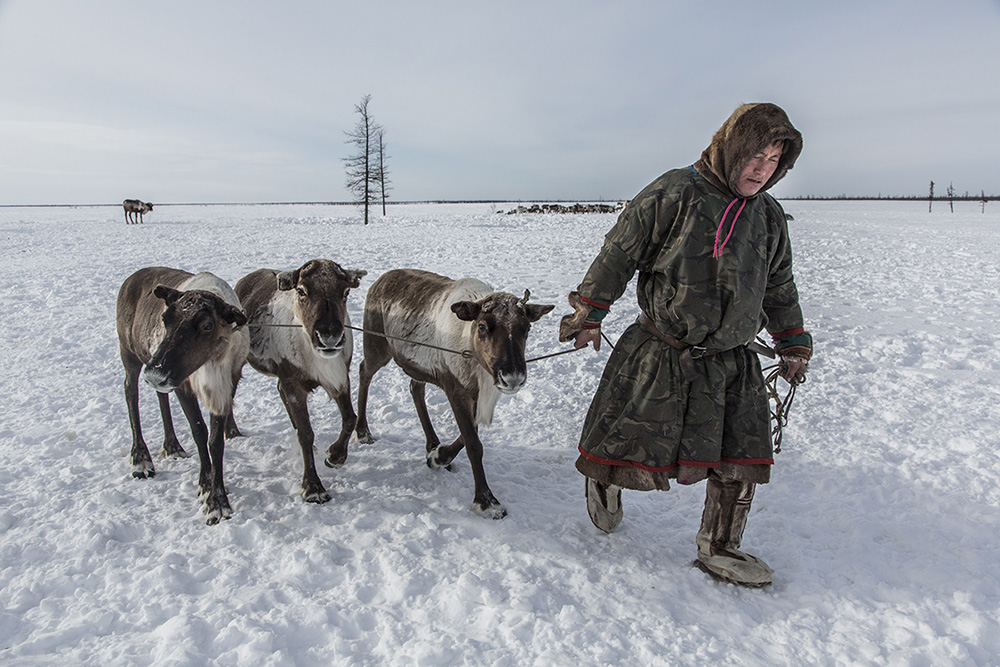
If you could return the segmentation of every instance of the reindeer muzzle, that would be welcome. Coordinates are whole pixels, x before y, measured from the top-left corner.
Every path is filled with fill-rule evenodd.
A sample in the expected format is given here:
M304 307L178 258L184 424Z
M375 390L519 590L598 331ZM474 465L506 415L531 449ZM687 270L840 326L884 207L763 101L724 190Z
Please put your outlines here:
M176 389L179 384L170 378L161 368L154 366L147 366L143 373L144 380L154 389L160 393L169 393Z
M342 331L338 334L333 335L321 333L317 331L314 335L313 341L315 350L322 356L327 357L333 357L340 353L343 349L346 343L346 334Z

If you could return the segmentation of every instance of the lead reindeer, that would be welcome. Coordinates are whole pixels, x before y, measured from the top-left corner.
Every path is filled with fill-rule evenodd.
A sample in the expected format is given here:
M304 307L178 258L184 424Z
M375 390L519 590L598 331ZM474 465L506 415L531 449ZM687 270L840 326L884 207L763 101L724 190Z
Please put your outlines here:
M153 210L153 204L133 199L127 199L123 201L123 207L125 214L125 219L127 224L137 224L143 222L143 214Z
M187 456L174 434L167 393L174 392L191 427L200 457L199 492L210 525L232 514L223 479L224 440L234 396L249 349L249 337L243 326L247 321L234 290L224 281L209 273L194 274L166 267L150 267L138 270L125 280L119 292L116 310L121 357L126 373L124 386L133 439L131 454L132 475L137 478L154 477L155 469L141 431L138 397L138 378L145 363L144 379L157 391L164 427L164 455ZM210 412L210 430L206 427L198 401Z
M469 278L458 280L419 270L403 269L388 272L374 282L368 293L364 315L363 360L360 366L357 433L360 443L374 442L367 420L367 401L370 384L375 373L392 360L411 378L410 391L426 440L426 464L432 468L447 467L464 447L467 452L476 484L472 511L495 520L505 517L506 510L489 489L483 465L483 446L478 434L479 426L492 423L494 408L501 394L515 394L526 381L525 343L531 325L555 306L528 304L529 293L526 289L523 298L493 290L483 282ZM442 446L433 428L426 405L425 386L428 382L442 388L452 409L461 435L451 445ZM471 350L470 356L440 350L426 345L455 350Z
M250 342L249 362L258 372L278 378L277 388L298 437L304 467L301 494L306 502L325 503L331 499L316 471L313 447L315 437L308 412L308 395L321 386L338 405L342 418L341 435L326 453L325 462L328 467L339 467L347 460L348 440L357 422L350 396L349 369L353 352L353 340L346 303L350 289L359 285L365 271L346 270L331 260L313 259L294 271L257 270L238 281L235 289L249 316Z

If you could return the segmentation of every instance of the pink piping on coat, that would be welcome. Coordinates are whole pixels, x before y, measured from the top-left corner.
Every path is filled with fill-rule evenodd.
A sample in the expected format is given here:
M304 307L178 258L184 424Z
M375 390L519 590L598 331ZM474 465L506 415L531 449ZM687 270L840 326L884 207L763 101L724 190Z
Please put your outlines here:
M727 235L720 245L719 240L727 216L733 205L737 202L739 198L734 198L725 211L720 222L716 235L713 251L713 258L720 259L722 251L732 235L736 222L748 199L744 198L732 221L729 231Z

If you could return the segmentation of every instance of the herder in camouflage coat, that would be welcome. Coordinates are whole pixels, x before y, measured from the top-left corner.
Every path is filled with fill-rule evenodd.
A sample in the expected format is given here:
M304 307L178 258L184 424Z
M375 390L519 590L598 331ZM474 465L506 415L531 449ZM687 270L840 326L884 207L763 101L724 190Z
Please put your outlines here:
M773 462L767 399L758 356L745 346L766 326L782 359L782 377L788 382L802 382L812 350L811 336L805 331L792 271L792 257L784 211L767 191L791 169L802 148L801 136L780 108L772 104L748 104L737 108L693 166L669 171L650 184L626 206L570 302L576 312L563 318L559 338L581 348L591 342L599 349L601 320L638 270L639 321L627 328L610 357L585 421L576 466L587 478L587 508L596 526L611 533L621 520L621 487L638 490L669 489L669 477L687 485L708 478L705 511L697 538L699 566L712 575L739 584L759 586L771 583L772 571L764 562L738 550L756 483L768 483Z

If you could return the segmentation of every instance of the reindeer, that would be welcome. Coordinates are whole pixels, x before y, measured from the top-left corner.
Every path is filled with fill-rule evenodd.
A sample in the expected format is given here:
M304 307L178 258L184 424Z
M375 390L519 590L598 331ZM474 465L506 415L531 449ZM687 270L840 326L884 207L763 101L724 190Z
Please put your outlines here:
M138 270L126 279L120 289L117 302L117 327L121 357L126 373L124 388L133 439L130 458L133 478L154 477L155 469L141 431L138 398L138 378L145 363L144 379L157 391L164 428L164 455L187 456L174 434L167 393L174 391L191 427L200 458L199 492L210 525L232 514L223 479L224 435L232 409L233 399L249 349L249 337L243 326L247 321L235 293L223 280L209 273L192 274L180 270L162 267L151 267ZM211 431L205 426L198 400L209 410Z
M426 440L426 464L433 469L448 467L464 446L467 451L476 485L472 510L482 516L500 520L507 512L489 488L483 466L483 446L478 433L479 425L490 424L500 394L515 394L526 381L525 343L531 325L555 306L528 304L529 290L520 299L509 293L495 292L486 284L474 279L453 280L433 273L411 269L389 271L374 282L368 293L364 315L363 360L360 365L357 434L360 443L374 442L367 420L367 401L370 384L376 372L392 360L411 378L410 391ZM427 382L440 387L446 395L461 434L451 445L442 446L431 424L424 394ZM417 344L431 345L450 350L472 350L469 357Z
M143 222L143 214L153 210L153 204L133 199L126 199L122 202L125 214L125 219L127 224L138 224ZM135 218L138 214L138 220Z
M349 369L353 351L353 340L346 303L351 288L358 286L366 271L345 270L331 260L313 259L294 271L258 270L239 280L235 289L249 316L250 344L249 362L258 372L278 378L277 389L298 437L304 467L301 494L306 502L325 503L331 499L316 471L313 448L314 436L308 409L308 394L321 386L332 400L336 400L343 421L338 440L327 450L325 462L328 467L340 467L347 460L348 440L357 422L350 395Z

